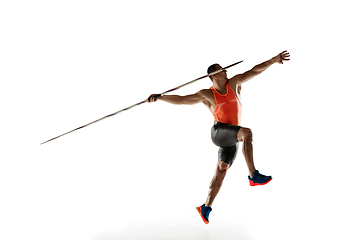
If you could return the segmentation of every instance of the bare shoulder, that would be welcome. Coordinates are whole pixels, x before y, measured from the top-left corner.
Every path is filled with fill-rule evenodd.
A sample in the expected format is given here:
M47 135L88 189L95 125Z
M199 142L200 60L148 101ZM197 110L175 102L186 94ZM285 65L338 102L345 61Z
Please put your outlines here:
M241 81L239 81L239 79L234 78L238 76L238 75L234 76L233 78L229 79L228 83L230 87L235 93L240 94L241 88Z
M216 104L215 100L214 95L211 89L204 89L197 92L203 99L202 103L213 113L214 110L216 106Z
M204 89L200 90L197 94L198 94L204 98L209 101L210 100L214 98L213 95L213 93L211 89Z
M212 94L212 90L210 89L203 89L199 91L198 90L198 94L203 95L201 96L206 96L210 94Z
M241 85L241 82L242 84L244 78L244 74L238 74L229 79L228 83L232 88L233 86L233 89L237 88L237 86Z

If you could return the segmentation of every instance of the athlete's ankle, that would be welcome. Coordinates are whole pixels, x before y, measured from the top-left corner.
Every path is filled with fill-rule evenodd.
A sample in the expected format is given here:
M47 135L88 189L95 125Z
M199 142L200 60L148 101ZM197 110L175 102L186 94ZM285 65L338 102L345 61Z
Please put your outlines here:
M249 171L249 174L250 178L253 178L256 170L252 171Z

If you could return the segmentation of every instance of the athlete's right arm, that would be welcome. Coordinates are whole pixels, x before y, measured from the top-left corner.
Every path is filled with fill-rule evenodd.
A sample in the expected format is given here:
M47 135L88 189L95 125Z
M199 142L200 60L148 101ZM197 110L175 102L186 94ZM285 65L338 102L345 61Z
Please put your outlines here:
M158 100L158 99L172 104L176 104L180 105L184 104L186 105L190 105L202 102L206 100L202 93L203 90L200 91L194 94L184 96L174 95L165 95L158 97L156 96L159 94L154 94L150 95L147 101L150 102L154 102Z

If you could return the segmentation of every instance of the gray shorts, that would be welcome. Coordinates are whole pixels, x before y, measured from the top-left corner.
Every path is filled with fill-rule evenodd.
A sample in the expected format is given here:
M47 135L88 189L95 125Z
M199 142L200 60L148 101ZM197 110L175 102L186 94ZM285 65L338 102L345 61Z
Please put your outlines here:
M228 163L231 166L237 154L239 145L237 138L238 131L240 130L241 126L226 124L219 122L215 122L215 123L211 130L211 137L214 144L220 147L218 153L218 160L221 161Z

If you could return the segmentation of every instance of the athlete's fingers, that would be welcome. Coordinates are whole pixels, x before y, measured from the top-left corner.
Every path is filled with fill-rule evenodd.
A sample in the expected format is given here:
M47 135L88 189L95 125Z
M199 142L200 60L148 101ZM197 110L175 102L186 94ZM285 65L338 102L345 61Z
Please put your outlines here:
M289 61L290 59L290 54L286 51L281 52L279 55L278 55L280 59L279 59L278 63L281 64L283 64L283 61Z
M153 102L153 95L150 95L147 100L148 103Z
M154 97L154 101L157 101L160 96L161 98L161 94L156 94L152 97Z
M291 60L290 59L290 57L283 57L282 60L287 61Z
M147 100L147 102L150 102L148 103L152 102L156 102L157 100L161 95L162 94L153 94L149 96Z
M283 57L290 57L290 53L287 52L281 55L285 56Z
M288 53L286 54L284 54L283 57L290 57L290 54Z

